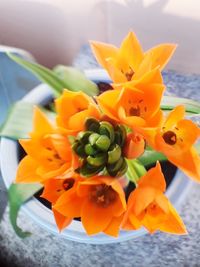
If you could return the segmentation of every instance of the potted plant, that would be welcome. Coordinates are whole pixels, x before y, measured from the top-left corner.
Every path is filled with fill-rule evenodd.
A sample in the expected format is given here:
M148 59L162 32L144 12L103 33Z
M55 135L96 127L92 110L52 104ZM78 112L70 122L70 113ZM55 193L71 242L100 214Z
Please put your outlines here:
M1 144L1 166L4 179L9 190L10 209L11 221L17 233L23 237L28 236L16 224L16 212L23 203L43 187L42 197L51 202L52 212L34 197L22 207L32 218L46 228L55 233L56 229L53 213L59 230L64 230L62 236L76 241L92 243L107 243L125 240L139 236L148 231L152 233L157 230L179 234L186 234L186 229L178 214L166 196L166 194L177 207L189 187L190 181L183 173L197 181L200 179L199 164L199 157L193 143L199 138L199 128L190 120L184 118L184 110L192 114L198 114L200 109L198 104L186 99L162 98L165 87L162 80L161 71L175 50L175 46L171 44L163 44L143 53L136 36L130 32L122 43L120 49L110 45L93 42L92 47L95 55L100 64L106 69L112 81L112 85L104 73L86 72L88 79L75 70L61 66L57 67L54 72L34 63L27 62L13 55L10 57L35 73L50 87L44 84L36 88L15 106L2 130L2 135L14 138L27 138L27 133L31 126L29 114L32 115L33 103L49 109L34 109L34 124L29 139L19 141L27 153L19 165L19 146L17 142L3 138ZM177 166L178 170L165 195L166 183L158 160L163 161L168 160ZM56 95L56 113L51 100ZM98 95L99 88L109 89ZM11 184L17 170L15 183ZM183 104L175 107L174 102ZM162 113L174 109L166 115ZM17 117L18 122L17 129L15 122Z

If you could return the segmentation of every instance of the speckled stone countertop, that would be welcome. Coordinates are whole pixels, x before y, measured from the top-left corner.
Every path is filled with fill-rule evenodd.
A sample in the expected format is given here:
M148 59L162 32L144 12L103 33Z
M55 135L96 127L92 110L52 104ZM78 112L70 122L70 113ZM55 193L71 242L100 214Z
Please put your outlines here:
M200 186L194 184L183 203L180 210L180 213L189 231L189 235L185 236L173 236L162 233L157 233L154 235L146 235L139 239L108 245L86 245L64 240L47 232L36 225L25 215L21 213L19 217L19 224L33 233L32 236L24 240L19 239L15 234L12 229L9 222L7 209L3 216L3 220L0 225L0 258L5 260L9 266L13 267L17 266L28 267L77 267L91 267L95 266L100 267L145 267L149 266L158 267L162 267L166 266L171 267L189 267L200 266ZM191 98L200 101L200 76L194 75L183 75L173 71L168 71L163 73L165 82L167 85L168 94ZM92 68L97 66L90 54L88 47L83 47L81 52L74 62L74 65L83 69Z

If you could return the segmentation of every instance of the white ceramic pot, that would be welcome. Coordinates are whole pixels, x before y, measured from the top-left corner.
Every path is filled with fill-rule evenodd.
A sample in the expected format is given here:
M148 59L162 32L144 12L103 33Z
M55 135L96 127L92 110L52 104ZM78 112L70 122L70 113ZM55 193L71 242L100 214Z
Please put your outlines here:
M115 238L108 236L104 234L100 234L92 236L88 236L85 232L81 222L75 220L59 235L51 210L46 207L39 201L35 198L33 198L29 201L23 205L22 210L38 224L47 230L63 238L75 241L84 243L97 244L101 244L121 242L127 240L140 237L146 233L145 229L134 231L120 231L119 237ZM14 180L18 164L18 147L17 142L6 138L2 138L1 143L1 162L0 160L2 174L6 187L8 188L12 182ZM176 208L179 208L190 187L192 183L183 173L178 170L173 180L167 190L166 194ZM47 103L52 97L52 93L48 86L44 84L41 84L25 96L22 101L24 101L42 105ZM100 70L90 70L85 72L88 78L94 81L108 81L108 78L104 71Z

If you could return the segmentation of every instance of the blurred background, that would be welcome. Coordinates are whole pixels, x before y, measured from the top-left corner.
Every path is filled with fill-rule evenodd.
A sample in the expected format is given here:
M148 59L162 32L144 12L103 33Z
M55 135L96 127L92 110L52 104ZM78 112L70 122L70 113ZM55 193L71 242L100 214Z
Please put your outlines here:
M200 73L200 54L199 50L200 46L200 0L83 0L0 0L0 44L22 48L28 51L41 63L51 68L58 63L67 64L71 63L82 45L88 42L89 39L93 39L118 44L131 28L136 33L145 49L162 42L173 42L179 45L178 49L168 67L186 73Z

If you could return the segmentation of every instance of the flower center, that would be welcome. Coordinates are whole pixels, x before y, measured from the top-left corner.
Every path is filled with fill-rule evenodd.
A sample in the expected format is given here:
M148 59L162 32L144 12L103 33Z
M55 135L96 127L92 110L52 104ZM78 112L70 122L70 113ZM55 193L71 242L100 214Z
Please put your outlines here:
M64 180L62 185L65 191L66 191L72 188L74 184L75 180L74 182L74 179L73 179L69 178L71 179L66 179Z
M132 81L131 80L134 74L134 72L130 66L129 69L125 74L126 77L128 81Z
M135 107L131 107L129 111L129 115L132 116L138 116L139 117L141 115L140 108L139 106Z
M116 200L117 194L112 188L112 187L107 185L101 184L100 185L94 186L91 187L90 196L90 200L97 205L101 207L106 208L110 205Z
M162 137L163 137L164 140L167 144L172 145L176 144L177 140L177 138L176 134L172 131L168 131L164 133Z

